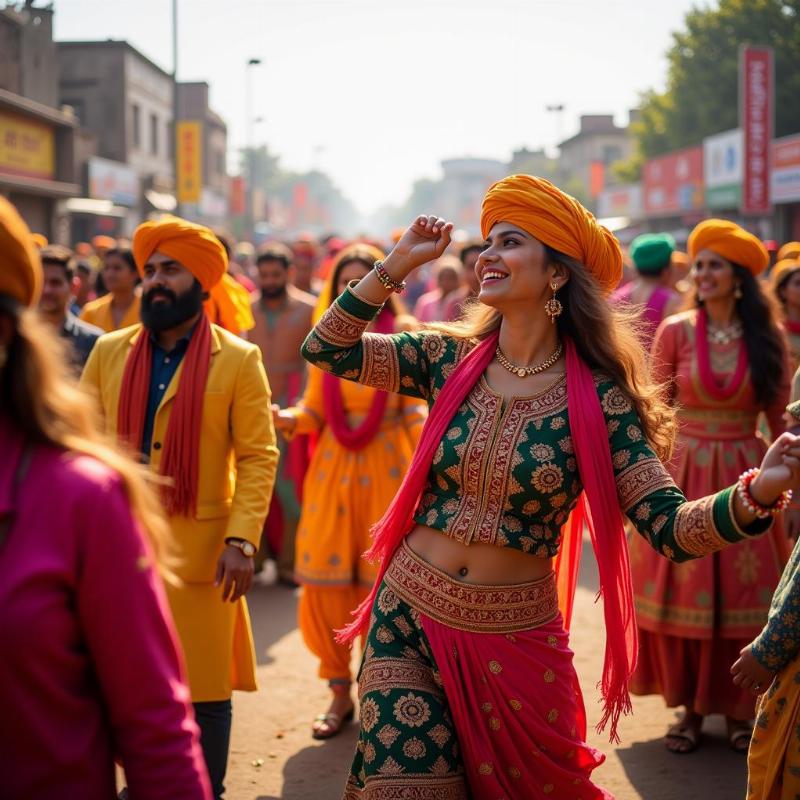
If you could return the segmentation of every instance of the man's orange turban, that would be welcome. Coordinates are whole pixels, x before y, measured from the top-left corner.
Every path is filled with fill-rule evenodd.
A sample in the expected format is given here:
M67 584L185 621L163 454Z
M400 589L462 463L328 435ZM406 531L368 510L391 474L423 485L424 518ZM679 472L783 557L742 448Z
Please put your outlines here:
M135 231L132 244L133 255L139 272L143 275L144 267L151 255L157 251L177 261L194 275L201 285L204 291L209 291L218 284L227 270L228 260L224 247L210 229L177 217L167 215L156 221L143 222Z
M615 289L622 275L623 261L621 247L612 233L598 222L579 202L544 179L527 175L512 175L492 185L483 200L481 215L481 230L485 239L496 223L503 221L517 226L548 246L579 261L600 284L604 293L608 294Z
M793 241L785 243L778 251L777 256L778 261L786 259L795 259L800 258L800 242Z
M711 250L729 261L744 267L754 275L760 274L769 265L769 254L760 239L732 221L717 219L707 219L696 226L689 237L687 245L691 261L695 260L697 253L705 249Z
M34 306L38 301L43 281L43 277L39 254L29 229L12 204L0 195L0 253L2 253L2 265L0 269L0 295L9 296L26 306Z

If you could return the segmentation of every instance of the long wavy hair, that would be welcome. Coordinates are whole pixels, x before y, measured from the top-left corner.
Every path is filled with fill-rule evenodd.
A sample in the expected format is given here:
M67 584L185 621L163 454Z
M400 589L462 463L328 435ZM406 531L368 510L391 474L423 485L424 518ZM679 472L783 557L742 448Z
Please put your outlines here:
M101 416L93 399L77 386L70 370L67 346L33 310L23 308L9 298L0 295L0 314L12 320L13 332L4 367L0 367L0 416L5 417L32 444L51 446L75 453L88 455L103 463L119 474L123 482L133 516L148 536L157 555L168 529L156 494L147 484L152 480L144 468L119 450L115 443L99 429L97 421ZM172 580L168 568L159 562L163 574Z
M780 326L781 310L778 302L763 289L759 280L746 268L733 262L728 262L732 265L734 276L739 283L742 296L736 300L736 310L742 324L744 342L747 353L752 383L757 401L762 408L766 408L778 398L781 386L786 381L787 351L785 336ZM697 295L697 290L694 286L687 296L684 309L695 309L703 306Z
M571 337L579 354L591 369L599 371L613 379L635 407L648 441L662 461L671 456L676 433L675 412L665 400L665 389L651 380L647 356L641 342L642 326L638 312L613 309L587 269L575 259L545 245L546 266L558 263L568 271L570 278L558 293L564 309L556 321L559 335ZM461 339L482 340L500 326L503 317L499 311L475 300L467 306L459 320L449 323L435 323L425 327Z

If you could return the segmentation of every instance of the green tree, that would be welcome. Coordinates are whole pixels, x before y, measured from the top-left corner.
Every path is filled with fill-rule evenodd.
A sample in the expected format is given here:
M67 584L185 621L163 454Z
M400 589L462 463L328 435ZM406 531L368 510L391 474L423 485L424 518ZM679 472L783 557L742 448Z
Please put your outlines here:
M685 16L685 30L673 33L673 44L668 53L667 87L665 92L646 91L640 99L640 118L630 126L636 141L636 151L630 160L615 165L614 172L621 179L629 180L638 177L644 160L679 148L699 144L704 137L738 127L738 67L739 45L772 45L775 56L775 136L800 132L800 0L720 0L717 8L695 8Z

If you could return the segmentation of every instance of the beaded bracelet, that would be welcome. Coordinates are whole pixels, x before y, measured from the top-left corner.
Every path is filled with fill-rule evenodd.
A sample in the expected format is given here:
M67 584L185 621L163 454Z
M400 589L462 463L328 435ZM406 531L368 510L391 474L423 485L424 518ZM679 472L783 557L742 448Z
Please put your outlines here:
M760 473L760 469L752 468L742 473L738 480L736 490L745 508L759 519L764 519L784 510L789 506L792 496L792 490L787 490L782 493L772 506L765 506L757 502L751 494L750 487L753 481Z
M399 294L405 290L407 285L405 281L398 282L393 279L386 270L383 261L379 260L374 263L374 269L378 279L385 289Z

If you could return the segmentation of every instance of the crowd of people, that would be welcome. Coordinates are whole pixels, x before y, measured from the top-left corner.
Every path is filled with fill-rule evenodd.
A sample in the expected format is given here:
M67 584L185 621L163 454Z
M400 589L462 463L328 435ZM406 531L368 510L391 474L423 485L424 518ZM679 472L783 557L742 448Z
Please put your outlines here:
M659 695L682 715L665 732L665 748L682 757L702 747L704 717L724 714L730 747L748 757L748 800L800 795L800 551L800 508L790 493L800 487L800 242L766 244L734 222L711 218L696 225L682 251L669 234L642 234L625 248L574 199L543 179L516 174L494 184L483 199L480 240L464 239L444 218L421 216L386 241L298 235L258 246L171 215L144 222L128 240L100 236L69 248L30 232L13 206L0 197L0 629L2 693L8 724L0 735L5 790L11 798L223 798L236 690L256 691L256 661L246 594L258 579L299 587L298 627L330 690L330 705L309 721L311 737L328 740L357 716L360 736L343 796L347 800L406 798L610 798L591 778L604 755L586 743L587 719L568 641L583 538L590 537L598 567L606 636L600 724L616 742L619 718L632 710L631 695ZM350 674L353 642L362 654L358 676Z

